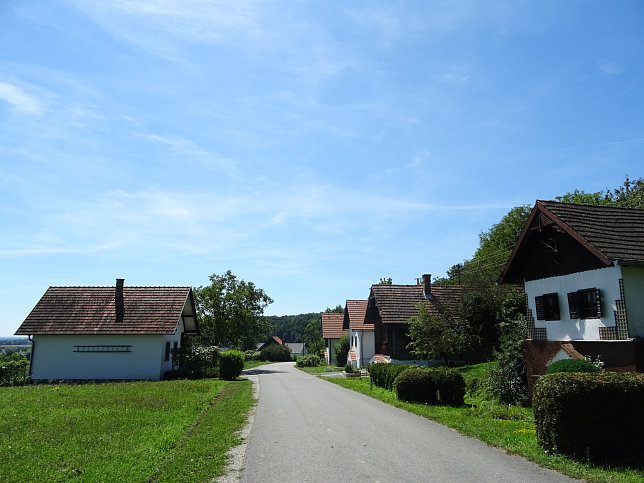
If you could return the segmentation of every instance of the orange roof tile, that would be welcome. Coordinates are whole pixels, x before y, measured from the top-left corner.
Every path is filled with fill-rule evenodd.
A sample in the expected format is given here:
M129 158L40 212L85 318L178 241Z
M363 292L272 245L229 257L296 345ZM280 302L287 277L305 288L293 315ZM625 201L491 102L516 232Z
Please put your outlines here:
M365 319L368 302L367 300L346 300L344 327L348 328L350 323L351 330L374 330L374 324L365 324Z
M347 333L343 329L343 324L344 314L330 313L322 313L322 320L323 338L328 339L339 339L343 333Z

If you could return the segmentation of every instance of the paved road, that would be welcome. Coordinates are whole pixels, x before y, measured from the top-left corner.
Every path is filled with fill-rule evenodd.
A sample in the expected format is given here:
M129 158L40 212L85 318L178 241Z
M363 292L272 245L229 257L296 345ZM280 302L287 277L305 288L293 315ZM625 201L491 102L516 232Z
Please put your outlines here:
M248 375L259 387L259 399L246 447L241 478L243 482L422 482L565 482L574 481L554 471L544 469L519 457L510 455L430 421L299 371L292 363L279 363L259 367Z

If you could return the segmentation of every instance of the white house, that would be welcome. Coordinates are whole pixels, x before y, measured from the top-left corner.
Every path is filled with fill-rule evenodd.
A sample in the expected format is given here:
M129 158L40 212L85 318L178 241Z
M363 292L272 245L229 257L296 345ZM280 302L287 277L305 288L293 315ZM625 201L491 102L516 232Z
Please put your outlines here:
M332 313L322 313L322 326L323 336L325 343L325 359L328 364L337 364L337 359L335 353L335 349L342 335L348 333L348 330L343 330L343 324L344 314Z
M355 368L362 368L368 365L370 360L375 354L374 324L365 324L365 318L368 300L346 300L345 310L343 318L343 327L349 330L350 348L348 360Z
M642 339L644 335L644 210L607 206L596 206L543 201L537 201L501 276L500 282L523 282L527 299L528 339L525 346L530 384L553 360L573 355L600 356L608 370L642 370L644 361Z
M115 287L49 287L15 334L29 336L32 341L31 374L32 381L65 380L136 380L140 379L159 380L166 371L172 370L171 349L181 347L183 334L194 334L199 332L193 295L191 287L124 287L124 279L117 279Z

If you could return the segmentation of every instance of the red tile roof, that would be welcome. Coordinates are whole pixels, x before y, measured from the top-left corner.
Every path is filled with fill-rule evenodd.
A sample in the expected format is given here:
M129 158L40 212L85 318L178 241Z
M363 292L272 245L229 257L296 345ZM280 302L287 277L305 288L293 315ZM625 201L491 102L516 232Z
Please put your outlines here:
M375 306L379 313L382 323L405 323L411 318L418 315L417 303L421 302L425 305L430 313L436 314L446 310L455 310L462 296L471 288L465 286L457 285L446 286L432 285L431 290L432 299L425 298L422 285L389 285L377 284L372 286L369 304Z
M343 324L344 314L330 313L322 313L322 320L323 338L328 339L338 339L346 332L343 328Z
M368 302L367 300L346 300L345 317L345 328L348 328L350 322L351 330L374 330L374 324L365 324L365 319Z
M116 316L115 287L50 287L45 293L16 332L17 335L65 334L174 334L181 315L189 322L194 321L194 331L197 330L196 316L191 287L123 287L123 320L119 323ZM190 323L185 331L190 332Z

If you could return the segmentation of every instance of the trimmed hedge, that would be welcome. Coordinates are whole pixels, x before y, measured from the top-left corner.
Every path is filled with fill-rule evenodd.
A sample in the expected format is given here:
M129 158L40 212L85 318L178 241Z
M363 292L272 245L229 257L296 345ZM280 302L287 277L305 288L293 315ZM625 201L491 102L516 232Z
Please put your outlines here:
M576 372L591 373L600 372L599 368L591 362L585 359L562 359L547 366L545 373L550 374L562 372Z
M461 373L455 369L444 367L425 369L417 367L412 367L398 374L393 385L394 389L399 400L429 404L439 403L444 405L459 406L463 405L465 392L465 382Z
M369 366L369 373L375 385L388 390L392 390L395 379L400 373L412 367L411 365L395 364L391 363L377 363Z
M322 364L322 359L318 355L314 354L308 354L298 358L296 364L297 367L316 367Z
M460 406L464 404L465 388L465 382L461 373L456 369L445 367L434 368L429 370L432 374L433 380L438 392L438 398L441 404L453 406Z
M244 355L241 351L235 350L230 350L220 353L219 358L220 378L224 380L234 380L240 375L243 370L245 360Z
M423 403L428 404L435 404L438 400L437 388L434 381L433 373L425 369L418 367L412 367L398 374L393 385L397 398L402 401Z
M260 356L260 360L274 362L286 362L291 360L291 349L284 345L274 344L270 344L261 350Z
M559 453L601 464L621 464L642 466L642 449L644 445L644 418L641 413L644 406L644 373L556 373L543 376L536 381L533 393L533 404L537 437L540 444L546 451Z

